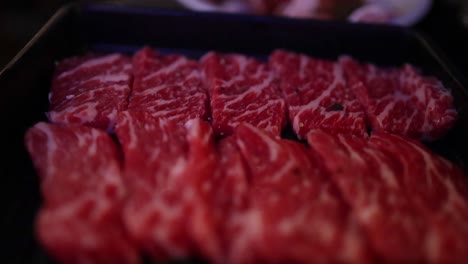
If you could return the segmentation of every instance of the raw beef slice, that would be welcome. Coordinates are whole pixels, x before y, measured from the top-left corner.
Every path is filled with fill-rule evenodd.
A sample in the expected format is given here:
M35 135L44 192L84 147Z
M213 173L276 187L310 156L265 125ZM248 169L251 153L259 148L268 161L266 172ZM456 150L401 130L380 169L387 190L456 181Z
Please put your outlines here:
M52 83L51 91L49 95L50 105L50 111L46 114L51 122L63 124L82 124L111 131L114 129L115 123L119 112L126 110L128 103L127 99L130 93L131 81L131 62L130 58L119 54L101 55L95 55L91 54L81 57L73 57L62 61L57 65Z
M326 173L321 168L320 162L302 144L273 137L249 125L242 124L236 130L235 135L251 175L251 184L249 194L250 209L240 219L243 223L243 227L235 236L232 248L232 263L281 263L285 262L302 263L347 262L362 262L369 260L370 254L364 237L350 211L329 179Z
M274 70L280 81L280 86L287 104L289 112L289 118L295 132L300 139L306 139L308 132L314 129L322 129L332 133L348 133L360 136L366 136L365 114L362 107L346 83L340 64L331 61L313 58L309 57L305 55L281 50L276 50L270 57L270 64Z
M241 153L236 144L235 138L231 136L220 140L217 145L217 152L219 160L218 165L222 174L218 186L220 195L222 196L219 202L220 205L225 208L233 208L241 210L247 206L247 194L249 186L247 169Z
M427 218L431 227L423 245L427 261L434 263L461 263L468 260L468 181L459 168L450 162L432 153L419 143L402 137L380 132L372 134L370 142L377 147L395 157L399 157L402 169L402 184L404 189L408 194L409 200L416 205L418 212Z
M393 133L418 139L433 140L443 135L452 127L456 120L457 113L453 105L453 99L450 93L438 79L422 76L419 71L410 65L406 65L401 68L395 68L383 69L371 64L361 64L349 57L344 56L339 60L344 69L346 77L357 97L365 108L373 130Z
M120 115L116 129L117 136L122 145L125 159L125 180L129 187L129 197L124 210L124 222L132 239L138 243L139 247L158 260L169 259L180 259L192 256L220 256L219 242L215 232L217 228L214 213L210 210L212 189L216 187L203 183L210 182L215 170L216 160L212 131L208 123L196 119L188 121L184 127L177 122L162 118L154 118L149 112L127 111Z
M208 109L208 95L202 84L200 74L200 68L198 62L187 58L181 55L161 55L156 53L146 46L135 54L133 60L133 65L135 77L132 94L130 98L129 111L141 110L146 111L157 117L162 117L176 121L182 124L191 119L196 118L207 119L209 114Z
M460 170L448 161L431 153L418 142L384 132L374 132L368 141L343 135L334 136L315 130L309 136L309 143L322 157L333 178L360 220L361 225L365 227L375 249L384 259L393 262L402 262L459 263L468 258L468 228L466 224L468 220L468 182Z
M285 114L286 109L284 101L281 97L273 72L267 66L252 58L236 54L221 54L210 52L204 56L201 60L205 82L209 90L212 115L212 123L215 134L220 136L233 134L233 129L243 122L249 123L274 135L280 135L282 128L286 125Z
M42 123L38 123L27 132L25 139L26 145L41 179L41 188L43 199L43 204L38 216L36 224L38 239L51 255L63 263L138 263L138 254L124 232L120 217L122 202L126 191L121 178L118 151L112 139L103 131L83 126L65 126Z
M232 136L220 140L217 145L217 153L218 159L217 174L210 183L214 188L213 210L216 212L216 218L218 222L218 232L222 249L222 255L215 258L221 263L231 263L236 253L236 249L232 246L238 233L244 228L243 223L243 219L244 213L248 206L248 193L249 189L248 176L248 172L241 153L236 144L236 139Z
M420 262L424 260L424 246L426 235L429 229L426 219L418 213L414 205L410 203L410 195L402 188L402 179L403 169L396 158L388 155L369 145L367 140L350 135L341 134L336 136L322 131L312 131L308 137L309 144L322 158L324 164L334 182L350 205L360 224L365 230L375 251L385 260L391 262Z

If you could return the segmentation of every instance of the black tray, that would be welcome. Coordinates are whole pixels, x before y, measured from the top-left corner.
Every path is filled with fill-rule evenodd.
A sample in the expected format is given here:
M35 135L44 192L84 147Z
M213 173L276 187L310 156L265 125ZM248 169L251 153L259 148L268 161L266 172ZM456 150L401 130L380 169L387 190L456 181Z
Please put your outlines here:
M343 23L279 18L153 10L138 8L96 5L88 6L70 5L59 10L39 32L0 74L0 117L2 145L1 186L5 204L2 208L1 227L5 231L1 233L2 249L8 254L2 259L2 263L50 263L51 261L35 241L33 223L40 201L38 179L23 143L23 137L26 129L39 121L44 120L48 105L47 98L54 64L57 60L89 51L131 53L146 44L170 52L176 51L195 57L209 50L244 53L264 59L274 48L284 48L323 58L335 58L342 54L349 54L361 60L373 62L382 65L399 65L408 62L420 67L424 73L437 76L452 90L460 117L456 125L447 136L429 145L434 151L455 162L465 170L468 166L468 110L463 107L468 98L467 85L426 38L406 28L387 26L347 24Z

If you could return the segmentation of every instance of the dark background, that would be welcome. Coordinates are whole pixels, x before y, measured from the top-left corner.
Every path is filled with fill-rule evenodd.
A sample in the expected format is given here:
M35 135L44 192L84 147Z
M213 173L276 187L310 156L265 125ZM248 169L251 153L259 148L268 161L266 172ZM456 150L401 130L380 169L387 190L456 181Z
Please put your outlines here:
M0 69L2 69L31 38L61 5L71 2L66 0L0 0ZM468 29L463 24L463 14L468 14L468 5L468 1L464 0L435 0L432 8L430 12L421 22L414 26L415 30L419 31L429 36L442 50L463 75L468 75ZM121 4L127 4L139 6L154 6L164 8L182 8L173 0L134 0L132 1L111 1ZM74 1L77 2L88 3L97 1Z

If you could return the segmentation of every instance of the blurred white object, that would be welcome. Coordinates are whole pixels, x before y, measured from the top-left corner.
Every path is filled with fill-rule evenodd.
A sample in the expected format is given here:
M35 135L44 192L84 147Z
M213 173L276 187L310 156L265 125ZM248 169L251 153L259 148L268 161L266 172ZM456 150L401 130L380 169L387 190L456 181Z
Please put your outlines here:
M354 10L348 18L352 22L380 23L397 24L395 25L409 26L414 24L421 20L429 11L432 4L432 0L363 0L366 4ZM253 0L230 0L218 1L221 3L217 3L207 0L176 0L186 7L198 11L224 12L235 13L252 13L255 11L251 4ZM307 17L322 18L330 18L325 16L322 17L315 15L313 11L318 7L319 0L290 0L285 2L281 14L286 16L303 18Z
M281 14L285 16L291 17L306 18L320 18L313 15L311 17L311 14L315 14L316 12L315 11L319 8L320 2L319 0L310 0L306 1L302 0L291 0L291 2L282 10Z
M214 12L218 12L239 13L250 12L251 8L247 2L242 0L229 0L223 1L219 4L214 3L206 0L176 0L181 4L186 7L196 11Z
M382 5L376 4L367 4L363 6L354 10L348 18L348 20L352 22L367 23L391 23L392 18L394 17L394 13L393 9L387 7Z
M432 4L432 0L374 0L370 2L377 4L381 4L386 7L392 10L393 17L390 21L390 23L398 25L409 26L414 24L420 21L430 10Z

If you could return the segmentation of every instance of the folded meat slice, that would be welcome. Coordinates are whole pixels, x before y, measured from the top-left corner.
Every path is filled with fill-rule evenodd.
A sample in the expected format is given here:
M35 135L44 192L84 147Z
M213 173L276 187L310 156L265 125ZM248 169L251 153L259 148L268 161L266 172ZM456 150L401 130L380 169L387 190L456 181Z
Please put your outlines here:
M280 263L284 262L303 263L344 262L364 262L370 260L371 255L364 236L352 215L349 207L345 204L337 190L321 167L319 160L302 144L295 142L273 137L250 125L242 124L236 129L235 136L239 147L247 164L250 173L249 208L240 219L242 228L235 235L231 250L231 263Z
M125 181L129 187L129 195L124 211L124 222L131 237L139 246L143 250L156 260L179 259L185 259L192 256L218 256L222 255L216 231L217 230L215 212L211 210L212 192L215 187L209 184L214 176L217 162L212 130L209 124L198 119L188 120L184 126L173 120L152 117L149 112L127 111L120 115L116 129L117 135L123 149L125 160Z
M112 85L83 92L72 99L74 100L64 101L62 104L55 106L53 111L48 112L48 118L55 123L66 124L83 124L98 128L105 129L111 133L114 129L117 118L119 112L126 110L128 103L126 99L130 91L129 85Z
M409 199L416 207L419 213L425 216L428 220L431 228L424 244L425 253L428 261L434 263L459 263L468 259L468 203L468 181L459 168L452 163L437 155L432 153L418 142L386 133L374 133L370 139L370 143L374 145L393 156L398 157L402 167L402 186L408 194Z
M348 135L333 136L322 131L314 131L309 134L308 140L311 147L321 155L330 174L344 196L351 205L361 224L365 228L374 248L383 259L392 262L458 263L467 258L468 240L466 223L468 218L468 182L461 172L455 165L432 153L416 141L384 132L374 132L368 140L356 138Z
M345 80L341 65L335 62L316 58L309 57L303 54L299 54L282 50L276 50L270 56L269 63L274 70L279 79L282 92L288 106L289 114L289 118L295 133L301 139L306 139L308 132L314 129L322 129L332 133L348 133L360 136L366 136L365 112L360 103L356 98Z
M392 262L419 262L424 260L424 244L429 227L425 218L416 211L414 205L410 203L410 196L402 187L402 175L403 169L395 157L387 155L378 149L369 145L367 140L349 135L334 135L321 131L312 131L308 137L308 141L313 150L320 155L334 182L350 205L360 224L365 230L375 251L385 260Z
M210 100L212 115L212 123L215 134L220 136L232 134L234 129L241 123L245 122L269 132L274 135L280 135L286 123L285 114L286 109L284 101L281 97L274 75L267 65L260 62L252 58L237 54L222 54L210 52L201 59L201 63L203 67L204 80L210 94Z
M215 263L229 263L234 252L231 246L237 234L243 227L242 221L244 213L248 206L248 193L249 187L247 170L241 153L236 144L235 138L231 136L221 139L216 145L217 163L216 170L212 178L203 184L211 187L208 190L211 197L210 202L211 209L214 213L219 243L221 251L212 251L218 255L206 256Z
M56 67L49 96L50 104L49 112L47 114L50 121L55 123L66 124L83 124L98 128L105 129L111 132L114 128L118 113L127 109L128 103L127 99L130 93L132 76L131 73L131 59L121 54L111 54L105 55L89 54L81 57L72 57L59 62Z
M423 76L419 71L412 66L407 64L400 68L379 68L372 64L361 64L349 57L345 56L340 58L340 63L343 67L347 81L366 111L373 131L384 131L423 140L434 140L444 135L454 124L457 118L457 113L453 104L453 97L440 81L435 78Z
M43 198L43 204L37 217L36 230L40 243L45 247L49 254L62 263L138 263L139 258L136 249L126 235L121 219L121 211L126 190L125 186L121 178L118 149L114 142L105 132L88 127L72 125L67 126L39 123L27 131L25 139L27 148L41 179L41 190Z
M153 116L158 117L162 117L176 121L183 125L186 121L196 118L206 119L209 117L208 104L208 95L202 84L200 68L198 62L187 58L181 55L162 55L155 52L149 48L145 47L137 52L133 58L133 70L135 77L132 91L129 102L129 111L147 111Z
M220 198L219 203L226 211L235 210L240 210L245 209L248 203L247 199L247 195L249 187L249 178L248 173L242 154L237 146L235 136L230 136L220 140L217 145L217 153L219 160L218 166L222 174L218 186Z

